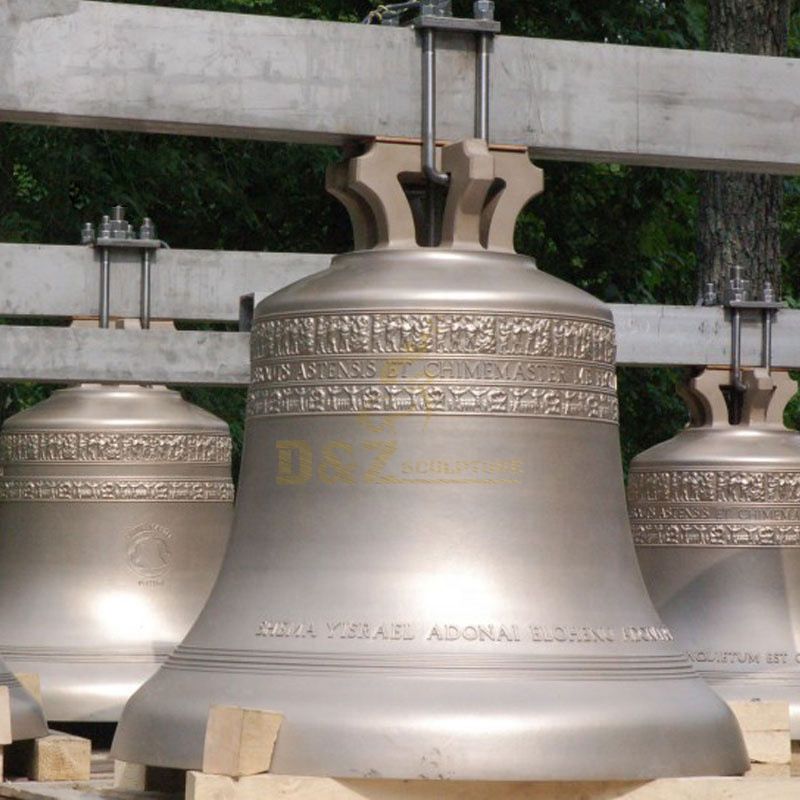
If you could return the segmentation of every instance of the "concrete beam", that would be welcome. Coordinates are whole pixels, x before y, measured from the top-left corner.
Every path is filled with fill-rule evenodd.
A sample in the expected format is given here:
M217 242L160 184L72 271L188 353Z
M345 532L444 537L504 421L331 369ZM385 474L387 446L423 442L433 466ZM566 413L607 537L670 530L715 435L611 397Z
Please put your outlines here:
M418 137L420 127L419 77L420 57L414 31L294 19L71 0L0 0L0 120L58 125L332 144L372 136ZM800 174L797 133L800 122L800 60L507 37L498 37L494 47L492 126L494 142L532 147L535 158ZM473 122L473 49L464 39L443 34L439 60L440 90L439 135L448 140L471 134Z
M152 272L152 314L154 318L215 322L234 322L238 320L240 295L252 292L255 286L262 292L271 293L303 277L326 268L330 262L330 255L310 254L163 249L157 252ZM82 246L63 246L0 244L0 317L97 317L99 312L99 257L96 251ZM123 317L139 317L140 255L131 251L114 251L112 255L111 284L111 315Z
M249 379L249 334L239 333L155 330L148 331L83 328L64 328L2 325L0 329L0 382L20 382L29 381L59 383L92 382L149 383L183 385L246 385Z
M249 334L185 331L153 330L149 331L0 325L0 381L76 382L81 381L224 385L247 385L249 373ZM619 364L636 366L728 364L730 357L731 333L723 309L670 306L612 305L617 328ZM800 310L786 310L779 313L774 330L774 364L778 367L800 367ZM761 363L761 330L754 318L743 325L743 361L747 366Z

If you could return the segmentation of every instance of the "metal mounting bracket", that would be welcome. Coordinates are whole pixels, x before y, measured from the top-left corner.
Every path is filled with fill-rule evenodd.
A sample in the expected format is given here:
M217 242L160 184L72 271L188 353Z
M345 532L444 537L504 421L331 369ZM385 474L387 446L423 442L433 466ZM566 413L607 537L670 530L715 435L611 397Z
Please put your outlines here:
M763 300L753 300L749 299L750 282L744 278L744 269L738 265L731 268L731 275L722 305L730 311L732 334L732 387L741 394L747 391L747 386L742 379L742 367L741 360L742 312L760 312L762 322L762 366L769 372L772 368L772 329L775 315L785 304L774 299L774 291L768 280L762 290Z
M453 18L448 6L422 3L420 15L411 23L420 31L422 38L422 114L423 172L428 183L427 196L428 246L434 246L437 240L436 225L437 220L436 191L438 186L448 187L450 180L449 174L437 168L436 157L436 31L467 33L476 36L476 77L474 138L489 142L489 98L491 38L501 30L500 23L494 20L495 3L491 0L476 0L473 4L474 18Z
M155 224L148 218L144 219L137 235L132 224L125 219L125 208L119 205L113 208L111 215L103 215L97 231L92 223L85 223L81 232L81 243L96 248L100 254L100 282L99 327L108 329L110 317L110 277L111 251L124 249L141 251L140 321L142 329L149 329L151 321L151 273L153 253L167 244L156 238Z

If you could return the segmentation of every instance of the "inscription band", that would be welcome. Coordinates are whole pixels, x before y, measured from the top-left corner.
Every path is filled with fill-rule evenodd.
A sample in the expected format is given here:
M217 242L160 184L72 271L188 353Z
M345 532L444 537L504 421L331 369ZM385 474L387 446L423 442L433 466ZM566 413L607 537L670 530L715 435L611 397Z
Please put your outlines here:
M800 471L770 470L747 471L731 469L655 470L634 470L630 473L628 489L629 510L634 541L637 546L734 547L800 547Z
M698 524L697 523L681 524L637 523L633 522L632 527L634 542L637 546L669 546L706 547L710 546L733 547L800 547L800 525L781 526L777 525Z
M232 446L230 437L224 434L177 433L143 433L27 431L0 434L0 462L11 463L35 462L66 463L86 462L91 463L184 463L230 464Z
M65 501L151 501L188 502L232 502L234 498L234 487L230 480L137 480L99 479L90 480L26 479L0 478L0 501L8 502L19 501Z
M252 380L247 409L250 417L314 414L473 414L571 418L616 423L618 418L612 325L600 321L505 314L400 312L396 313L331 314L267 318L255 322L252 337Z

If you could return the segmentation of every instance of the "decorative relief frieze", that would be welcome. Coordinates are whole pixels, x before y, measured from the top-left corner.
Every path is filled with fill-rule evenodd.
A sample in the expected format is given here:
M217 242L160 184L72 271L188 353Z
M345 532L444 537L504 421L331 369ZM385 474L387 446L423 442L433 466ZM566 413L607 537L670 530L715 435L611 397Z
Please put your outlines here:
M84 479L20 479L0 477L0 501L151 501L186 502L233 502L234 490L232 482L228 480L129 480L112 478Z
M399 313L329 314L261 319L254 326L252 336L252 368L248 412L251 416L322 413L335 414L382 413L498 414L586 419L615 423L618 416L612 325L597 321L500 314L459 313Z
M109 463L182 463L229 464L231 459L231 438L224 434L176 433L128 433L31 431L27 432L12 432L0 434L0 463L26 462Z
M800 547L800 482L800 472L717 470L683 470L641 471L633 470L629 476L628 495L629 509L635 543L642 546Z
M427 414L446 414L465 413L589 419L612 423L618 421L618 406L615 394L555 388L511 388L500 386L445 385L423 386L391 384L359 385L338 384L321 386L255 387L250 390L248 401L248 414L252 416L325 413L342 414L374 413Z
M425 313L396 313L332 314L269 318L255 321L251 337L251 353L253 361L291 356L366 354L434 353L469 355L485 354L579 360L613 366L615 353L614 334L612 324L598 321L539 316L467 313Z
M628 493L629 502L635 504L644 502L657 503L682 503L705 502L728 503L791 503L800 502L800 471L790 472L711 470L639 471L632 470L629 478Z
M730 523L699 524L695 523L641 523L635 522L631 525L636 546L713 546L736 547L800 547L800 525L745 525Z

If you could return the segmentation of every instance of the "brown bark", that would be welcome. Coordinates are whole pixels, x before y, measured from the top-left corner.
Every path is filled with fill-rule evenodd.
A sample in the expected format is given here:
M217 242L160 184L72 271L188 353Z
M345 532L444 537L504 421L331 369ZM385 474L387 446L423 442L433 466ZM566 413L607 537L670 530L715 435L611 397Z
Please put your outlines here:
M701 174L698 244L699 271L702 283L713 281L722 292L731 267L738 264L744 267L755 293L760 294L765 278L769 278L776 292L780 294L780 229L783 194L783 180L780 176L736 173L712 173ZM787 51L790 9L792 0L709 0L710 50L776 56L785 55Z

